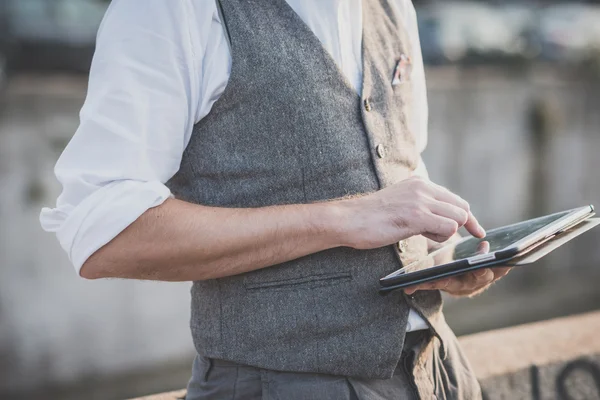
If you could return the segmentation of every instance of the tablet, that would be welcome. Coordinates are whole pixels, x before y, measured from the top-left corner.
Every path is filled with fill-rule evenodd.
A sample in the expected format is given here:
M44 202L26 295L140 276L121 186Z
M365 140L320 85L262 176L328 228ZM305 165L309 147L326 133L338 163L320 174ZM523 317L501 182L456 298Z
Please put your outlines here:
M539 243L528 249L507 261L493 261L468 267L459 271L451 271L441 274L437 274L433 277L425 277L409 282L400 283L396 285L383 287L380 288L380 294L385 295L399 289L402 289L417 284L429 282L433 280L445 278L482 268L492 268L499 265L504 266L518 267L532 264L561 246L588 231L600 225L600 218L589 218L562 233L560 232L550 238Z
M497 265L507 265L509 260L517 256L521 256L550 240L557 235L564 232L590 218L594 215L594 206L585 206L495 229L488 231L485 238L466 237L457 242L443 247L431 253L426 257L394 272L380 279L380 285L384 288L389 287L402 288L466 272L470 270Z

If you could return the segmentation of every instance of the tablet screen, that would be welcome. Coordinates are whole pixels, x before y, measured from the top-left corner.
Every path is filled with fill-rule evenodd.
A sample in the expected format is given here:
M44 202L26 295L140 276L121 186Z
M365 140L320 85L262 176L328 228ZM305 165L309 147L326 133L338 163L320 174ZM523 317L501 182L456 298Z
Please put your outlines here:
M421 270L439 265L441 265L483 254L496 252L507 248L539 230L572 212L572 210L542 217L508 226L487 231L487 236L483 239L471 237L458 241L456 245L448 245L432 253L425 259L411 264L389 276L389 278L402 274Z
M550 224L569 214L572 211L568 211L551 215L531 220L508 226L491 230L487 233L486 238L482 239L471 237L458 243L454 250L453 259L456 260L468 258L482 253L481 242L489 242L489 248L486 253L496 252L505 249Z

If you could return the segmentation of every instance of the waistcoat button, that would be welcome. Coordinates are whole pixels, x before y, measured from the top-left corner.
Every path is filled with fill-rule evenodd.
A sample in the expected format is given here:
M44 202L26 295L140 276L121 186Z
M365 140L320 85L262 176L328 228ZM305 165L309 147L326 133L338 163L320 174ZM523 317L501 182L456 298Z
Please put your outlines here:
M364 106L366 111L369 112L372 110L372 106L370 101L368 98L364 100Z
M376 151L379 158L384 158L385 156L385 147L381 144L380 144L376 146Z

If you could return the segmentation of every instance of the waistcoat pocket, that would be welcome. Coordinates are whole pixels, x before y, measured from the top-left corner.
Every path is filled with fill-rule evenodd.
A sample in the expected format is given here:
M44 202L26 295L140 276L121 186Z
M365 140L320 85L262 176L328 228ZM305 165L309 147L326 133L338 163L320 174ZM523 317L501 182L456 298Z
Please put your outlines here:
M292 278L273 280L260 280L260 276L254 276L250 280L248 276L244 280L244 287L248 290L291 290L310 289L319 287L335 285L351 281L353 278L350 271L345 271L341 272L317 274L303 277Z
M406 100L412 100L413 94L413 90L414 90L412 81L408 79L408 81L403 82L393 86L392 89L394 98L395 97L402 97Z

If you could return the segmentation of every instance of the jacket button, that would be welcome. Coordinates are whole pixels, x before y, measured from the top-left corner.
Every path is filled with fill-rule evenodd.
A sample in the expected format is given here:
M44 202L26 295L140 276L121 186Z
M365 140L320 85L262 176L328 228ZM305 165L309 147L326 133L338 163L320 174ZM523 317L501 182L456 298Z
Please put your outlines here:
M370 101L368 98L364 100L364 106L366 111L369 112L372 110L372 106Z
M376 151L379 158L384 158L385 156L385 147L381 144L380 144L376 146Z
M405 241L401 241L399 242L398 243L398 249L400 253L402 253L406 252L407 248L407 245Z

